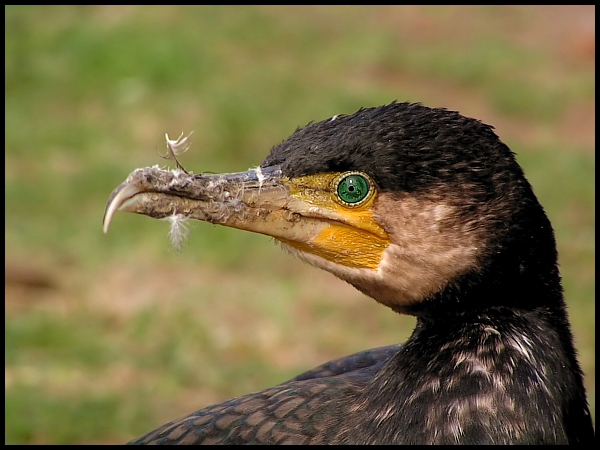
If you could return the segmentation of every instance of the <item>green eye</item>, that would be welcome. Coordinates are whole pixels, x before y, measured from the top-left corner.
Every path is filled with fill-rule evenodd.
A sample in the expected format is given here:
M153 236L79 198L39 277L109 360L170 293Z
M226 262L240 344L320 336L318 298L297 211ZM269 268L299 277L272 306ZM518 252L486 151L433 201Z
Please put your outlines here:
M343 203L349 206L358 206L366 201L370 197L371 189L371 184L366 176L358 173L349 173L341 176L337 182L337 194L339 199Z

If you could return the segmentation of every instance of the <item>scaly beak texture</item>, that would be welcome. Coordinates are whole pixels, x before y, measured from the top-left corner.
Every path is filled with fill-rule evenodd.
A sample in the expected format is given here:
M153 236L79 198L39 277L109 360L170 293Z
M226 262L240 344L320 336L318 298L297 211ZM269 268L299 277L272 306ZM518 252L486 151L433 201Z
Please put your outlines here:
M179 170L165 170L155 167L136 169L111 195L105 210L103 228L106 233L116 211L128 211L158 219L168 218L176 215L268 235L302 252L306 252L349 267L377 268L383 252L390 242L387 234L371 216L371 207L375 197L359 208L349 208L336 201L331 186L336 174L322 174L292 179L283 176L279 167L259 168L237 173L200 175L188 174Z

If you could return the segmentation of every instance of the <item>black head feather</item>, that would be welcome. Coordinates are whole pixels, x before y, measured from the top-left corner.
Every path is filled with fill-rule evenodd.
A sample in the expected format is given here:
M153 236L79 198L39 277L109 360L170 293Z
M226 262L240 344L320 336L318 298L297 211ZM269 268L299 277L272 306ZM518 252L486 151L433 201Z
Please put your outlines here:
M342 115L297 129L287 140L274 148L260 166L279 165L285 175L290 178L327 172L362 171L372 176L381 192L434 196L453 204L460 215L486 218L480 222L487 227L486 252L477 273L468 274L447 287L468 306L467 298L481 298L480 286L489 287L486 278L495 284L490 304L518 303L523 307L538 307L537 298L554 299L555 306L562 306L562 290L558 273L556 246L552 227L513 153L497 136L490 125L443 108L430 108L417 103L392 103L388 105L361 109L352 115ZM440 304L429 302L418 306L440 310ZM440 296L447 298L449 292L441 292ZM537 295L541 290L545 292L544 296Z

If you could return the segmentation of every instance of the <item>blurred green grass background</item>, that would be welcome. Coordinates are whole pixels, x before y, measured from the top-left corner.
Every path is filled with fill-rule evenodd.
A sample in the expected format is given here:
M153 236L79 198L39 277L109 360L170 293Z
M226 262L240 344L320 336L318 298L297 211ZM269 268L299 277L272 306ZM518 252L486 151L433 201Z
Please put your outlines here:
M452 109L494 125L499 135L516 153L556 229L563 278L573 328L591 403L595 407L595 243L594 220L595 83L594 70L595 10L594 6L354 7L5 6L5 443L117 443L127 441L165 422L209 404L276 384L324 361L359 350L403 341L410 334L414 319L396 315L330 275L307 266L285 254L266 237L199 223L194 226L181 254L173 251L167 238L168 224L139 216L118 214L108 235L102 234L101 221L107 196L134 168L161 163L165 132L173 136L194 130L192 148L181 160L193 172L239 171L258 165L272 146L284 140L297 126L368 106L407 100Z

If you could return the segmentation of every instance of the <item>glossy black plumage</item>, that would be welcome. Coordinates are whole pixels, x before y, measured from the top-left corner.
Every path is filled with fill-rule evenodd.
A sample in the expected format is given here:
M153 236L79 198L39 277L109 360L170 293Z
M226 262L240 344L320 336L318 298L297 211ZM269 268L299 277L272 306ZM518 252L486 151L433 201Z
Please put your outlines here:
M289 139L273 149L260 166L277 166L290 178L327 172L362 171L374 178L380 193L392 201L423 199L453 208L453 219L480 240L477 256L467 270L448 280L443 287L415 302L388 305L398 312L417 315L417 328L404 345L352 356L308 372L278 386L203 409L141 437L137 443L308 443L495 444L590 443L595 438L566 312L557 261L553 229L510 149L497 138L491 127L453 112L406 103L395 103L377 108L363 109L350 116L340 116L299 129ZM388 216L376 217L391 228L399 226Z

